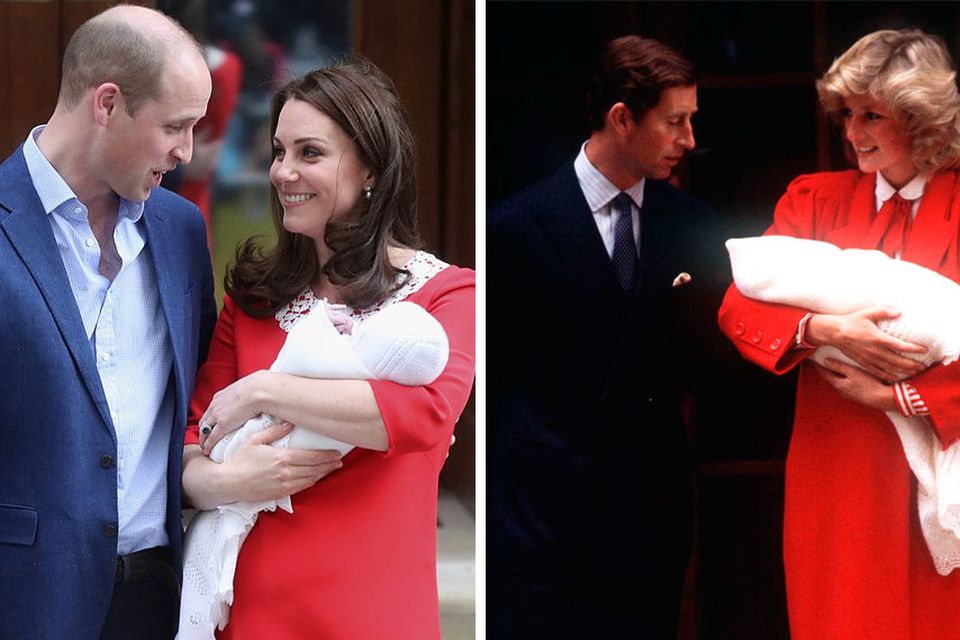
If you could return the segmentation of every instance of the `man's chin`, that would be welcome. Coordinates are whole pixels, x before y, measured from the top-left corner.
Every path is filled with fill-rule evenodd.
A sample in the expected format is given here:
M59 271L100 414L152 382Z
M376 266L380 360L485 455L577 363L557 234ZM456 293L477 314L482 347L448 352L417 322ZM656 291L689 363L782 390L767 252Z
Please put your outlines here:
M116 192L119 197L130 202L137 203L145 202L149 197L152 189L148 189L144 190L140 190L130 193L126 193Z

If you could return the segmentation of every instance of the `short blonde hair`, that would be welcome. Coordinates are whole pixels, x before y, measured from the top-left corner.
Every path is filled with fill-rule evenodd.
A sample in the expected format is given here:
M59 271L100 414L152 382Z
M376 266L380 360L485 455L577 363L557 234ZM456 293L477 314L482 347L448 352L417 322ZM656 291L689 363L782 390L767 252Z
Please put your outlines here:
M844 100L851 96L868 94L887 107L903 126L905 133L911 141L913 161L918 170L925 173L960 165L960 96L957 89L954 64L942 40L916 29L876 31L863 37L838 58L816 84L820 102L826 112L834 114L844 108Z

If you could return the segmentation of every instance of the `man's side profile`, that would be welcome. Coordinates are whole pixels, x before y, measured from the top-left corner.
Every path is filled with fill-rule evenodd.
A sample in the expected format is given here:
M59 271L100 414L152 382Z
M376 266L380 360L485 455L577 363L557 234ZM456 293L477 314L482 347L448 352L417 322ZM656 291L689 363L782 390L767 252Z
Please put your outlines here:
M488 309L507 310L523 320L523 331L514 323L487 322L488 378L488 632L495 638L675 638L682 583L690 550L692 509L690 464L680 405L699 369L698 334L711 323L712 252L723 247L713 233L715 214L699 201L663 181L695 143L691 121L698 106L693 64L661 43L634 35L610 41L597 65L589 95L591 133L576 157L553 175L494 206L487 218Z
M212 86L200 47L181 27L156 11L119 5L82 24L66 47L58 105L46 125L37 127L0 168L0 387L0 627L3 638L171 638L176 630L181 538L181 456L187 404L199 361L205 357L215 315L212 277L202 217L193 205L159 187L164 173L191 159L193 125L204 115Z

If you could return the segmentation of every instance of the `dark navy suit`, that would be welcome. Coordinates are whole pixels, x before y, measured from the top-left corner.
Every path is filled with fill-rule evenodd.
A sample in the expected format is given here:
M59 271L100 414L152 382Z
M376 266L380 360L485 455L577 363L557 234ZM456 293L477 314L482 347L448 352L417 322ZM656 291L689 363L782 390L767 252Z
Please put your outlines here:
M632 291L623 292L570 162L551 177L511 197L489 212L487 238L488 520L488 632L495 638L657 638L675 635L678 602L690 547L692 510L690 460L680 403L707 366L707 340L719 340L712 320L725 279L720 264L715 213L698 200L660 181L647 180L642 206L639 269ZM693 276L688 285L672 286L682 271Z
M0 166L0 454L0 634L1 638L97 639L112 597L117 549L116 527L118 520L116 464L102 464L103 455L117 459L117 439L92 352L48 220L31 180L20 148ZM169 434L167 533L179 567L181 536L181 476L183 437L187 406L198 364L204 358L215 318L212 274L202 217L196 207L164 189L154 189L146 202L143 217L162 307L172 343L175 386L175 415Z

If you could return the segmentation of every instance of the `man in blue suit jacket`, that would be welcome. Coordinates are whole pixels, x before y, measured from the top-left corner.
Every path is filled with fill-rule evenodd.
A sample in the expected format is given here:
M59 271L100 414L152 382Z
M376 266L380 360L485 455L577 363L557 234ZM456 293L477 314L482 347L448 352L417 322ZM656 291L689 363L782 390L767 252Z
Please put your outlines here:
M198 363L204 359L215 316L211 267L202 217L196 207L159 187L163 173L191 159L193 126L204 114L212 85L199 47L187 33L163 15L140 7L120 6L91 19L78 30L66 48L59 102L47 125L35 128L21 147L0 166L0 290L0 488L0 637L37 639L172 638L176 628L181 534L181 455L187 405Z
M488 633L497 638L675 638L683 577L690 551L692 509L690 463L680 405L702 363L722 280L716 272L722 245L715 231L715 214L701 202L664 182L684 154L695 146L691 120L698 106L692 65L673 50L653 40L628 35L608 43L595 72L590 95L592 133L573 162L495 207L488 215L488 325ZM514 321L497 323L502 314Z

